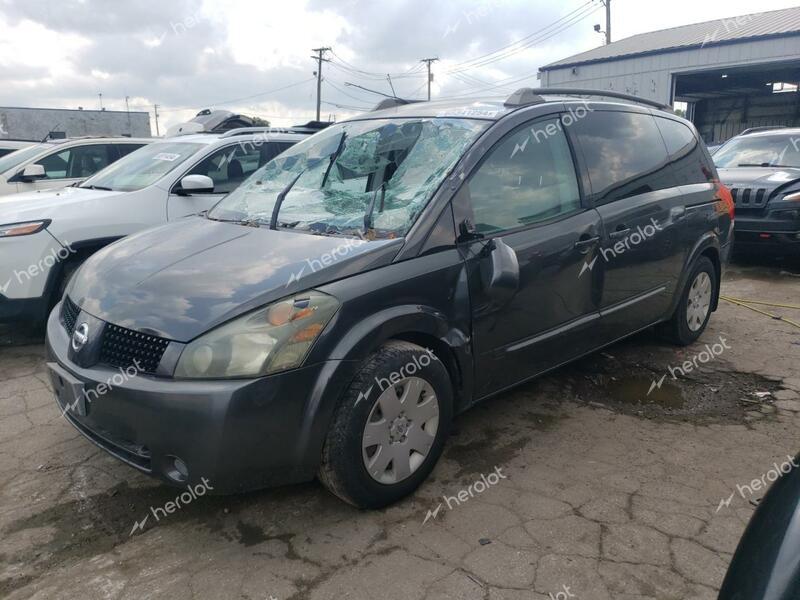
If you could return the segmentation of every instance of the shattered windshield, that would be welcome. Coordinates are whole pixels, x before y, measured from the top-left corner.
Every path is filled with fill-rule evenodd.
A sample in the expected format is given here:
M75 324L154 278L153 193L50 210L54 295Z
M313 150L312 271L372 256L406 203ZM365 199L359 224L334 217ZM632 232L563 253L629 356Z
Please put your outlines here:
M401 236L405 234L433 193L467 148L488 125L486 121L445 118L419 118L359 121L333 126L291 148L254 173L248 180L210 211L209 218L269 225L277 198L285 196L279 210L277 223L280 227L311 231L316 233L360 235L368 238Z

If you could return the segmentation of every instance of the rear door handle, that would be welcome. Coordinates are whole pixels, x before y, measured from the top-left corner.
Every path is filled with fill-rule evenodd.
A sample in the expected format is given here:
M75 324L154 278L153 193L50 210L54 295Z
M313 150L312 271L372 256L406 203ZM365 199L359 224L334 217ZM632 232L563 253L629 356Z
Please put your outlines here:
M617 239L625 237L630 233L630 228L623 225L619 225L617 229L609 234L609 239Z
M600 237L598 236L589 237L588 234L584 234L574 244L574 248L579 250L583 253L587 253L589 251L590 247L596 244L600 241Z

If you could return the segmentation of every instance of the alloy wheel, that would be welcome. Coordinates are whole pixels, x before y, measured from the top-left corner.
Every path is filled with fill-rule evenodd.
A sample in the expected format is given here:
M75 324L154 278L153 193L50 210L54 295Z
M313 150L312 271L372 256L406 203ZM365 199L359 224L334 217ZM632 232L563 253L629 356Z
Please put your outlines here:
M691 332L697 332L704 323L710 310L712 290L711 279L707 272L701 271L695 278L690 288L688 296L686 315L687 324Z

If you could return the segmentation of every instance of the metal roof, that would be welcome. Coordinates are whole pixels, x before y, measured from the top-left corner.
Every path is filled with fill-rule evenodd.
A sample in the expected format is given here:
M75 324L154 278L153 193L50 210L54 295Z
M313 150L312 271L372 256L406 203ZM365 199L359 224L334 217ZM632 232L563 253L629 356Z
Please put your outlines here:
M635 35L552 63L539 68L543 71L602 61L617 60L647 54L680 50L738 42L750 39L781 36L789 34L800 33L800 6L791 8L719 19Z

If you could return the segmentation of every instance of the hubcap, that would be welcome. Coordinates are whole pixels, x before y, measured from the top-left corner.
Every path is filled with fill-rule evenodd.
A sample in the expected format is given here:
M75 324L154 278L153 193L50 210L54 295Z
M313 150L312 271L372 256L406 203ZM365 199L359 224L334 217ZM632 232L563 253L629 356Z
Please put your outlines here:
M395 484L409 477L423 464L431 449L437 433L439 420L439 409L438 400L431 385L420 377L407 377L383 390L373 406L362 435L362 454L365 467L373 479L384 484Z
M701 272L696 277L692 283L689 291L686 315L688 328L693 332L699 331L705 321L710 309L712 292L711 279L707 272Z

